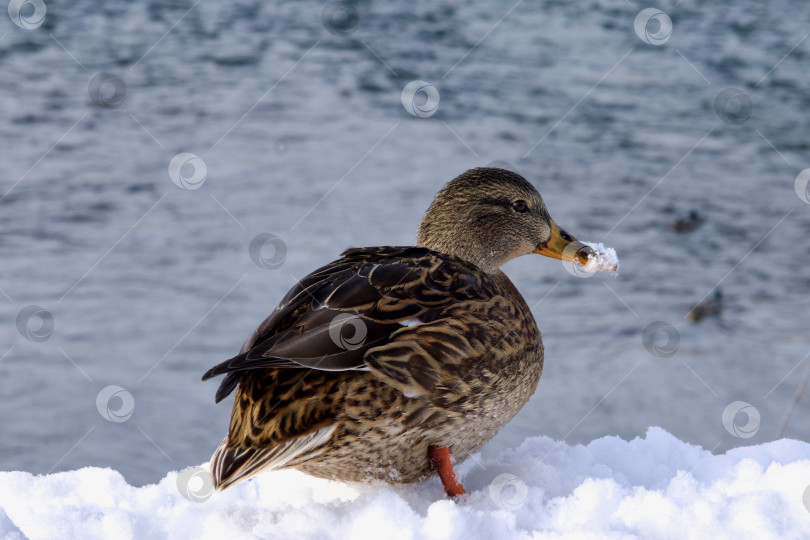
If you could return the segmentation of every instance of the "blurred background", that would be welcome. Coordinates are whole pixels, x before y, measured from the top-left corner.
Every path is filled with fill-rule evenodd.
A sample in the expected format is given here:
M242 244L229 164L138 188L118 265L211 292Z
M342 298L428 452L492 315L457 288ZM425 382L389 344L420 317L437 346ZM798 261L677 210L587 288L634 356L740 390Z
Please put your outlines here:
M45 473L91 466L113 466L135 485L155 482L168 472L207 461L227 430L231 402L213 403L218 380L201 383L202 372L230 356L297 280L351 246L413 244L417 223L439 187L465 170L497 161L522 173L540 190L555 220L578 238L615 247L622 261L619 276L578 277L550 258L524 257L504 267L532 307L545 341L546 368L532 402L482 451L489 456L538 434L577 444L610 434L632 439L654 424L714 452L773 439L809 361L810 209L807 186L810 157L807 2L662 2L654 6L630 1L479 3L453 2L131 2L12 0L0 30L0 469ZM802 396L784 435L808 440L810 395Z

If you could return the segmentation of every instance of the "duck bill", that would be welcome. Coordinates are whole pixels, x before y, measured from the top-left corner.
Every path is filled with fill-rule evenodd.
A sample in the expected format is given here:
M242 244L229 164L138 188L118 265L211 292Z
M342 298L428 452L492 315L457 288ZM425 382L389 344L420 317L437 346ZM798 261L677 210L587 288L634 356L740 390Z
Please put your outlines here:
M582 265L586 265L593 251L590 247L576 240L573 236L562 230L559 227L553 220L549 220L551 231L551 235L548 241L537 245L534 253L540 254L551 258L558 259Z

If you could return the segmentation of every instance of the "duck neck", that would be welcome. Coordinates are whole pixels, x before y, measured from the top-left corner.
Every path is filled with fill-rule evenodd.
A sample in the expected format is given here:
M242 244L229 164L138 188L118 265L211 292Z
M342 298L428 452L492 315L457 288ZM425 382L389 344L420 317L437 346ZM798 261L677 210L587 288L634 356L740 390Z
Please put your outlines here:
M505 261L503 259L504 254L496 250L484 250L476 238L471 242L463 238L457 238L439 239L425 238L416 245L441 253L458 257L474 265L489 274L495 274L500 272L499 268Z

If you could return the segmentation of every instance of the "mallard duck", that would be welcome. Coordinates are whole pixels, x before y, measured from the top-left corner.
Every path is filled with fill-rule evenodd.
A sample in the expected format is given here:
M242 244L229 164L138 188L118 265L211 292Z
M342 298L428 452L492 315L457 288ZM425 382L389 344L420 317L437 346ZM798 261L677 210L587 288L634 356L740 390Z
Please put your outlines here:
M714 293L711 298L697 304L686 314L685 319L691 322L697 322L708 316L719 315L722 311L722 293L718 288Z
M669 228L674 231L683 233L686 232L690 232L697 228L703 221L703 218L697 210L690 210L687 216L678 218L669 224Z
M553 222L538 191L519 174L496 168L477 168L458 176L439 191L418 227L417 247L372 247L347 249L341 257L301 279L246 342L238 355L206 371L203 380L226 374L215 396L218 403L236 389L229 432L212 456L210 470L215 487L222 490L267 469L295 468L313 476L342 481L378 479L394 483L415 482L438 473L448 497L465 493L450 460L462 461L492 438L530 399L542 374L544 351L540 333L527 303L500 267L517 256L533 253L586 265L592 251Z

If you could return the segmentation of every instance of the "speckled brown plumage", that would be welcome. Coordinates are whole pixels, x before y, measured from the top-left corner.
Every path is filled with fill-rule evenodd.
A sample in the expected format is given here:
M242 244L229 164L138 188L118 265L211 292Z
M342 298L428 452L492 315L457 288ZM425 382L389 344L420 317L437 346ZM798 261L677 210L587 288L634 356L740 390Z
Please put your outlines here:
M239 355L209 370L203 379L226 374L217 394L218 402L236 389L229 433L212 458L211 469L216 486L221 489L266 469L293 467L319 477L348 481L376 478L392 482L414 482L432 474L428 447L448 447L455 460L461 461L493 437L531 398L543 369L543 349L540 333L526 302L499 266L514 257L547 247L553 227L540 195L521 176L497 169L475 169L452 181L441 191L420 225L419 247L386 247L354 248L301 280L247 341Z

